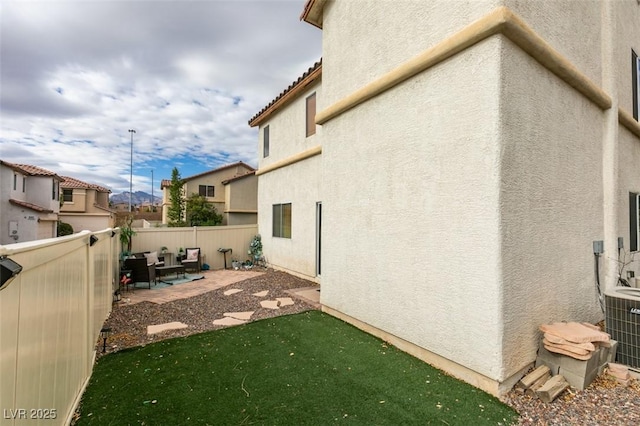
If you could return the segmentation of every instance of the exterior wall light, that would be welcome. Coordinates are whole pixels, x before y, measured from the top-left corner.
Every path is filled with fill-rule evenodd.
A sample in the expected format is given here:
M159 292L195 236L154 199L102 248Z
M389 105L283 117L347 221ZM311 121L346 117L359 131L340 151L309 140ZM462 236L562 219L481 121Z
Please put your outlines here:
M19 274L22 270L22 266L5 256L0 256L0 290L10 283L13 278Z

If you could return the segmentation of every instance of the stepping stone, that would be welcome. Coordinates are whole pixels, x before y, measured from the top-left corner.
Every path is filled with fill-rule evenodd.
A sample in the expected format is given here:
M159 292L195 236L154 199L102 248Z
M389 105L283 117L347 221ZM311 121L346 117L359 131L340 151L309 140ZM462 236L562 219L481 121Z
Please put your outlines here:
M225 291L224 294L225 295L227 296L230 295L243 291L242 289L232 289Z
M252 295L259 297L264 297L268 294L269 290L265 290L257 293L255 293Z
M213 323L215 325L230 325L228 326L234 325L238 325L246 323L246 321L230 317L225 317L225 318L214 320Z
M277 298L275 299L279 302L279 306L286 306L293 305L294 303L294 302L291 298L285 297L287 298Z
M274 309L279 309L277 300L269 300L267 301L261 301L260 303L263 308Z
M156 325L151 325L147 327L147 335L156 334L168 330L183 329L188 327L188 325L180 322L172 322Z
M243 312L236 312L224 313L223 315L226 317L230 317L241 320L249 320L252 315L255 311L247 311Z

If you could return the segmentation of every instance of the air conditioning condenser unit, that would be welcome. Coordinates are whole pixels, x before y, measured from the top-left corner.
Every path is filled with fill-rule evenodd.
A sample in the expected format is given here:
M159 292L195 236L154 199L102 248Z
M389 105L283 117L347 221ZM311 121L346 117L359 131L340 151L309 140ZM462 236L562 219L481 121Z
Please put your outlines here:
M618 342L616 361L622 364L635 368L640 368L640 289L628 287L616 287L605 291L605 322L606 332L610 334L612 339Z

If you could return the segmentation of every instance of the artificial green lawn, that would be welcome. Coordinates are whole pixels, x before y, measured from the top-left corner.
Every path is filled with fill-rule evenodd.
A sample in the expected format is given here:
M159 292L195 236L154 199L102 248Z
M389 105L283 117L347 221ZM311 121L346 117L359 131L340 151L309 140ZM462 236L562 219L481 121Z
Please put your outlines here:
M113 425L180 425L193 424L226 425L255 424L284 425L323 424L338 422L357 424L425 424L454 425L509 424L517 420L517 413L494 397L444 374L425 363L348 324L318 311L311 311L300 314L278 317L182 338L172 339L104 356L97 363L81 403L80 417L76 424Z

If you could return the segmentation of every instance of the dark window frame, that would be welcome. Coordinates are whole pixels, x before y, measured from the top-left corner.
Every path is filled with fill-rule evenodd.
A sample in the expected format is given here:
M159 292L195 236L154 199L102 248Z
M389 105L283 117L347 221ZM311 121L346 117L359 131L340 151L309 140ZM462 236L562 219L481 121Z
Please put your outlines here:
M316 109L316 92L308 96L305 101L306 105L305 111L306 113L306 137L313 136L316 132L316 125L315 121Z
M633 116L636 121L639 121L640 99L640 60L637 54L632 49L632 89L633 97L632 95L633 103Z
M286 238L291 239L292 217L292 203L283 203L281 204L273 204L272 209L272 236L278 238Z
M640 221L639 212L639 198L637 193L629 192L629 220L630 242L630 252L634 252L638 251L639 239L639 226Z
M215 196L215 186L211 185L199 185L199 195L202 196L212 198L216 197Z
M269 125L268 125L263 128L263 158L265 158L269 156L270 144L270 139L269 135L270 133L269 129Z
M73 189L63 189L63 202L69 202L69 203L73 202Z

